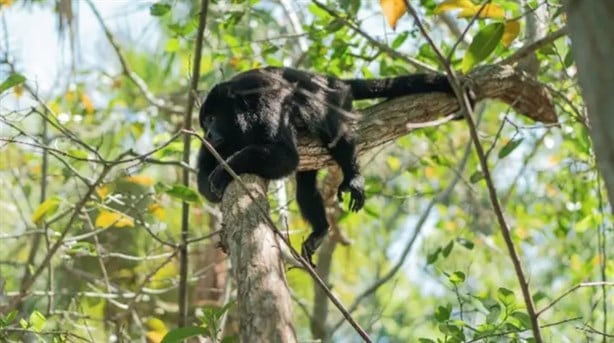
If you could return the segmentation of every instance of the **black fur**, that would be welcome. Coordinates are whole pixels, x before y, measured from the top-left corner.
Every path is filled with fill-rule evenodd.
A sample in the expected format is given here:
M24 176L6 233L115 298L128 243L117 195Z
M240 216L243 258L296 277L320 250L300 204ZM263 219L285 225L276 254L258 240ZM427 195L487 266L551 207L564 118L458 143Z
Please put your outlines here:
M322 142L343 172L343 180L338 190L338 198L342 201L342 192L349 192L351 197L349 207L351 211L359 211L365 203L364 182L359 170L354 140L346 125L347 118L351 113L353 100L396 97L415 93L438 92L452 93L451 87L444 75L415 74L387 79L365 80L360 79L344 80L329 76L322 76L288 68L267 67L244 72L213 87L200 110L200 123L206 133L206 138L215 148L237 174L252 173L267 179L278 179L289 175L297 169L299 158L296 142L297 130L304 129ZM296 198L302 214L314 229L302 246L302 255L311 262L311 257L326 235L328 228L322 197L316 187L316 170L296 172ZM198 158L198 189L210 202L220 202L231 177L203 145L200 150Z

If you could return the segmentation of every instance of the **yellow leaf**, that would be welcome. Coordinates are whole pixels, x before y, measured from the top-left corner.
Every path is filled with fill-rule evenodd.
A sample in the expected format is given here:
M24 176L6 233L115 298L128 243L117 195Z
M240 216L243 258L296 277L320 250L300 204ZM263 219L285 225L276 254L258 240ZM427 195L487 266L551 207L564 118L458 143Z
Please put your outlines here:
M85 93L81 93L81 102L83 106L88 113L93 113L94 111L94 107L92 102L90 98Z
M163 321L157 318L152 317L146 321L145 326L150 330L146 334L147 341L150 343L160 343L168 331L168 329Z
M383 13L389 25L393 30L396 28L396 24L399 18L403 16L406 12L407 8L406 8L404 0L380 0L380 4Z
M505 12L503 8L498 5L494 4L490 3L492 4L486 4L480 13L479 17L482 18L503 19L505 16Z
M165 218L165 211L163 207L159 204L155 203L151 205L150 205L148 209L149 209L150 213L160 220L164 220Z
M469 0L446 0L441 3L435 8L434 13L436 14L440 14L444 12L456 10L473 10L477 7L479 10L479 6L475 5Z
M457 17L462 18L471 18L475 16L479 12L478 18L487 18L500 19L504 18L505 14L504 10L500 6L493 4L488 4L480 11L483 6L475 5L471 8L465 8L461 10Z
M145 326L149 329L153 331L161 332L165 333L169 331L167 327L163 321L159 319L154 317L150 317L145 323Z
M110 192L108 187L106 186L99 186L101 187L97 187L95 190L98 196L99 196L103 201L106 197Z
M49 104L50 109L51 107L52 112L56 114L60 112L61 108L59 103L56 101L51 101Z
M125 181L145 186L151 186L154 184L154 180L152 177L145 175L131 175L133 176L128 176L124 178Z
M121 213L113 212L106 210L101 210L96 219L95 224L96 227L107 228L111 226L118 227L134 227L134 219L126 215Z
M387 158L386 162L388 166L391 170L395 171L399 170L401 166L401 162L399 158L392 156L391 156Z
M446 221L444 225L445 229L450 232L456 232L459 227L457 223L452 221Z
M24 89L23 84L20 84L13 87L13 92L15 96L15 97L19 98L23 95L24 91Z
M58 197L51 197L40 204L33 213L31 218L33 223L37 224L37 225L41 223L46 214L52 214L56 211L59 206L60 200Z
M501 40L504 46L507 47L510 45L519 34L520 30L520 22L517 20L509 20L511 21L506 21L503 35Z
M432 166L427 166L424 170L425 176L430 179L430 178L434 178L436 173L435 172L435 168L431 167Z
M166 334L165 332L153 331L148 331L146 334L147 342L150 343L160 343Z
M0 7L7 6L5 7L9 7L12 4L13 0L0 0Z

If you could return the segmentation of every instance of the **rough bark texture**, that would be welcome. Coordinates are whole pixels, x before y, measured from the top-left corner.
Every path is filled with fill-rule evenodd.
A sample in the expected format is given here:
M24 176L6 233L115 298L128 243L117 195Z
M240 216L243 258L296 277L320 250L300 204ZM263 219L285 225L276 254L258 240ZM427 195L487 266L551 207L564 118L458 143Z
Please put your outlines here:
M291 299L282 262L279 244L260 210L259 206L268 212L269 208L266 195L267 183L254 175L242 175L242 179L255 199L254 202L235 181L227 188L222 204L222 209L224 221L222 238L229 252L231 263L231 271L237 286L237 311L239 315L240 329L239 336L241 342L297 342L292 322Z
M222 204L223 222L223 241L231 258L232 272L238 288L237 300L240 325L240 337L242 342L296 342L293 328L289 290L287 286L278 243L272 230L268 226L259 209L269 210L266 194L266 186L262 179L251 175L242 175L241 179L257 200L253 201L236 182L231 183L224 195ZM457 99L444 94L423 94L390 100L365 109L357 122L353 123L360 153L367 150L393 140L408 133L421 123L433 121L457 110ZM526 75L508 66L485 66L475 70L464 81L470 83L477 99L494 98L502 100L530 118L547 123L556 123L557 119L551 98L546 88ZM300 164L299 169L320 169L332 162L324 147L317 141L301 135L299 139ZM326 337L327 331L325 323L314 321L312 329L317 336ZM314 317L320 317L327 307L320 303L314 310Z
M457 99L443 93L433 93L408 96L383 102L362 111L360 120L355 123L353 128L356 134L359 153L406 135L414 129L417 124L436 120L447 114L452 113L458 109ZM544 86L526 74L518 71L510 66L489 65L477 68L466 77L464 81L470 85L475 94L478 101L487 98L500 100L509 104L522 114L537 121L548 123L555 123L557 119L550 94ZM333 162L324 148L319 142L304 136L299 137L300 170L317 169Z
M609 204L614 204L614 144L614 36L614 0L574 0L567 3L568 28L572 44L573 55L578 69L578 76L590 122L590 132L593 143L593 148L597 158L597 163L602 173L608 193Z

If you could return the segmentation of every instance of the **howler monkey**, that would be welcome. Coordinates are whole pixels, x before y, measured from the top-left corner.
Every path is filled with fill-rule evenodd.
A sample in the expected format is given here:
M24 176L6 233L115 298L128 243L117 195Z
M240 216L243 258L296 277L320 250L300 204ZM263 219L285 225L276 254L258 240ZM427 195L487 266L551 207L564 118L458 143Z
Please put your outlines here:
M348 116L352 110L352 100L383 98L393 98L409 94L435 92L454 93L445 75L414 74L392 78L367 80L359 79L342 80L331 76L323 76L289 68L267 67L240 73L228 81L217 84L211 90L201 108L199 119L208 140L237 174L252 173L267 179L278 179L289 175L297 169L299 158L297 147L297 129L304 129L315 138L319 139L342 170L343 178L336 194L341 201L343 192L350 192L349 210L356 212L362 208L365 202L364 180L360 173L354 140L347 126ZM329 225L326 218L322 197L316 187L316 170L296 171L296 197L301 213L314 229L302 246L302 255L311 263L311 257L326 235ZM203 145L198 156L198 189L210 202L220 202L231 177Z

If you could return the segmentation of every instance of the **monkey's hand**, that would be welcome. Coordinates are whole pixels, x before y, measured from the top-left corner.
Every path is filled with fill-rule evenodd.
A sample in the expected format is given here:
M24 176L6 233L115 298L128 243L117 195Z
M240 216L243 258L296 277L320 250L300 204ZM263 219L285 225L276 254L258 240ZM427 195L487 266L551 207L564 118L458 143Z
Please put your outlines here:
M349 204L349 210L355 212L359 211L364 205L365 201L364 183L364 179L361 174L357 174L350 178L344 178L343 182L339 186L337 194L339 201L343 201L343 196L342 196L344 192L350 192L351 197Z
M212 193L217 197L221 199L226 188L231 180L231 176L225 171L221 165L218 165L209 176L208 181L209 179L209 187Z

